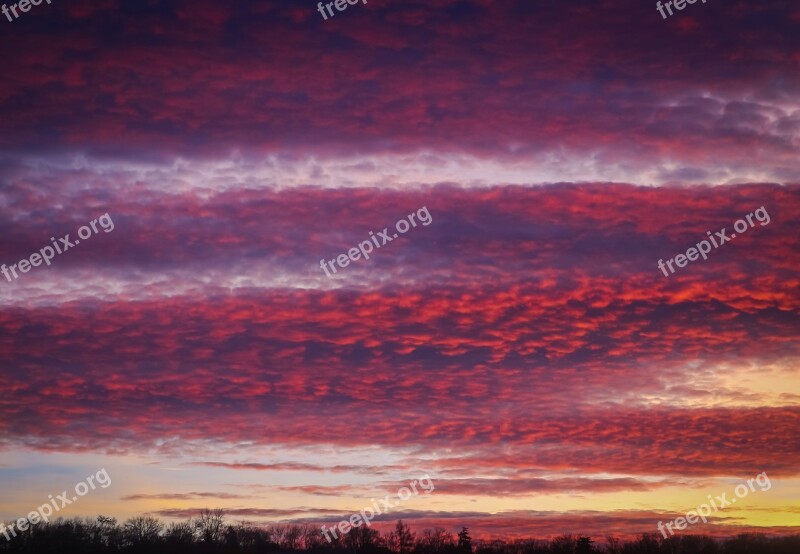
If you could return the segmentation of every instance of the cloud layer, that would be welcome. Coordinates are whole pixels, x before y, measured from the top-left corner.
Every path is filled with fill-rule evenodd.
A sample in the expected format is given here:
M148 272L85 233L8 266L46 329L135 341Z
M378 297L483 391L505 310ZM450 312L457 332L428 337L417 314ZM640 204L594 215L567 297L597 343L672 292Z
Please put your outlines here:
M788 499L798 487L800 276L800 79L800 10L789 1L698 4L665 21L649 2L445 0L373 1L324 22L311 2L230 4L201 0L128 3L106 0L43 5L3 28L0 44L7 52L0 83L0 264L9 268L104 215L115 225L15 279L0 277L0 451L8 487L41 480L32 458L64 470L77 460L126 461L114 469L116 502L102 513L143 512L186 518L206 503L225 506L231 516L262 520L329 521L410 475L434 475L438 490L428 504L403 508L420 525L471 525L479 535L642 532L679 508L676 497L765 471L782 485L751 507L714 520L713 531L789 530ZM658 267L724 228L732 240L666 277ZM320 266L384 232L385 244L328 277ZM425 209L431 220L402 233L395 223Z

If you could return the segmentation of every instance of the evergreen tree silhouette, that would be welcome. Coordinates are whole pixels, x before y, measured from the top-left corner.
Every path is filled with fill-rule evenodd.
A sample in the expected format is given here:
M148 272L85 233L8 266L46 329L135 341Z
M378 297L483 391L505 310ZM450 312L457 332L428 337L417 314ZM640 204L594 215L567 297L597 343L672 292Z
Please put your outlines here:
M467 527L463 527L461 531L458 534L458 551L467 554L471 554L472 552L471 538L470 538Z

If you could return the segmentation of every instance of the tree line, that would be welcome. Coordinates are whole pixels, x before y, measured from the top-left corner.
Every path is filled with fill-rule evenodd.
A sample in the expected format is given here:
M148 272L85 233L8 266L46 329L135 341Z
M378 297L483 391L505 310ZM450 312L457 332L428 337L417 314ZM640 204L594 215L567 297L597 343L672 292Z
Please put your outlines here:
M551 539L481 540L472 540L466 527L455 535L440 527L415 533L402 520L397 522L393 530L383 533L366 526L351 529L348 533L330 541L323 538L319 525L297 524L258 526L244 522L226 522L223 510L203 510L198 517L166 525L156 518L146 516L134 517L120 523L114 518L100 516L95 519L63 518L35 525L7 538L0 534L0 553L73 554L98 554L115 553L138 554L242 554L307 552L314 554L641 554L800 554L800 535L775 537L759 534L745 534L726 539L692 535L663 538L659 534L644 535L634 540L625 541L609 536L595 543L590 537L566 535Z

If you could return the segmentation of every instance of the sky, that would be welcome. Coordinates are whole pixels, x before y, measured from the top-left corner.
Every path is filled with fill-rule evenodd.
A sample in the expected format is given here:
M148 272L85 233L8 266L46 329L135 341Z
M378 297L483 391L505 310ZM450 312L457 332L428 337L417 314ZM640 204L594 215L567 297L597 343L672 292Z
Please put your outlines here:
M65 506L58 515L130 517L145 514L173 522L219 506L235 521L335 523L424 477L434 484L374 520L380 530L401 517L414 528L469 526L472 537L547 537L564 533L629 536L648 532L723 493L737 501L683 532L724 536L750 530L779 534L800 532L800 6L788 0L696 2L664 19L651 1L425 0L358 2L324 19L312 1L52 0L0 24L0 263L17 268L0 279L0 520L15 520L104 468L112 481ZM735 487L759 475L761 480L737 497ZM696 250L713 239L705 260Z

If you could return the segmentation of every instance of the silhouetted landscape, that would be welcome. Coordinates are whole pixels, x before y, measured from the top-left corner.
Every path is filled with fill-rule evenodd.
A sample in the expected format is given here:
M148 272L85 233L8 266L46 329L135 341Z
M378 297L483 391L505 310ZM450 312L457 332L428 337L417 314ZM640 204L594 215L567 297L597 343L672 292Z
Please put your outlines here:
M625 541L609 536L600 540L578 535L563 535L553 539L472 540L466 527L455 535L440 527L413 532L407 524L399 520L392 531L383 533L366 526L351 529L349 533L329 542L322 537L319 524L255 526L244 522L227 522L221 510L204 510L200 516L183 522L166 524L156 518L144 516L131 518L121 523L114 518L100 516L95 519L61 519L36 525L8 541L0 540L0 552L49 554L74 553L98 554L110 552L187 554L203 553L342 552L367 554L583 554L595 552L613 554L797 554L800 550L800 535L779 537L748 533L724 539L696 535L676 536L664 539L656 535L644 535L634 540Z

